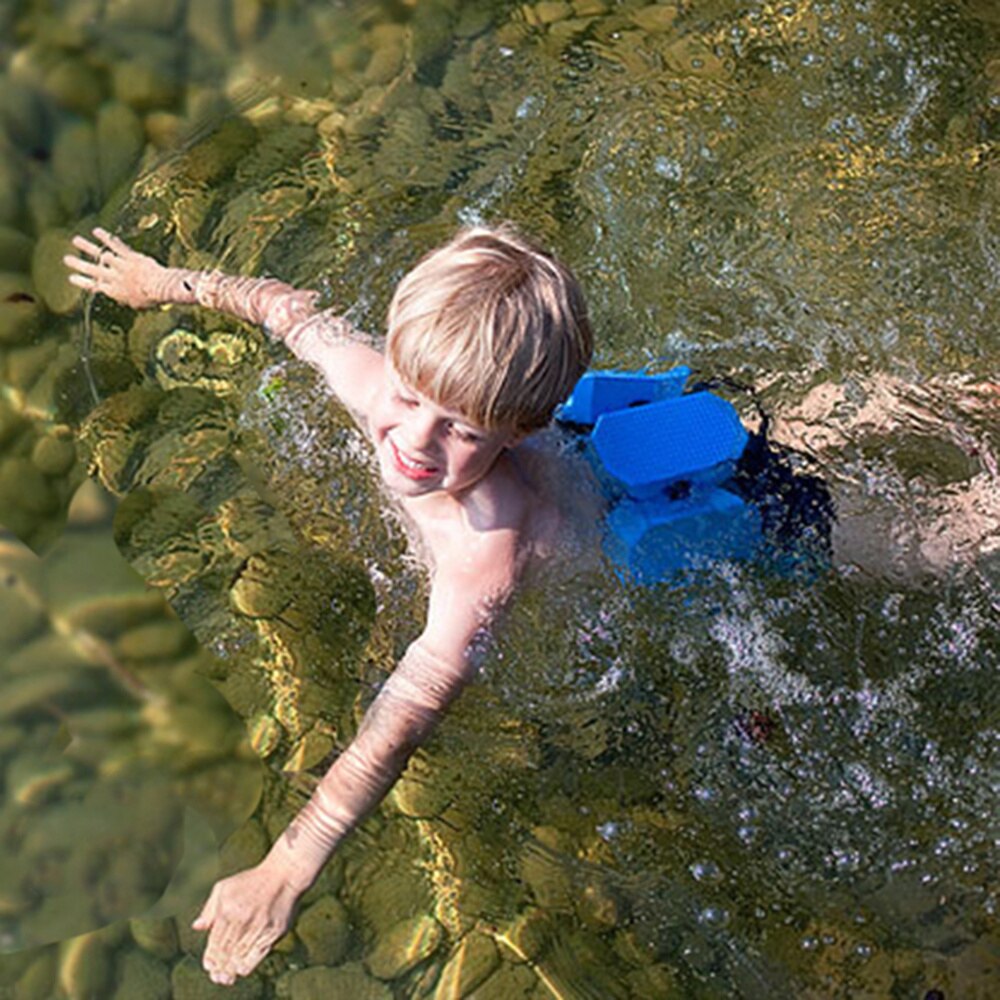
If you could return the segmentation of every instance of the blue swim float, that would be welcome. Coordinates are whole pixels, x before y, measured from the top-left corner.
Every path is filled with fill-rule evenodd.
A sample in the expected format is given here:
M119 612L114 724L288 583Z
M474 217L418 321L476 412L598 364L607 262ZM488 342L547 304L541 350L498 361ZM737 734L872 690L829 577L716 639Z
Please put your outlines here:
M683 365L662 374L609 371L587 371L556 415L556 421L578 432L593 466L612 501L606 521L606 552L616 566L637 582L650 585L670 579L679 572L722 559L751 559L760 551L764 536L762 517L755 503L749 502L732 486L737 465L751 438L731 403L708 390L685 391L691 370Z

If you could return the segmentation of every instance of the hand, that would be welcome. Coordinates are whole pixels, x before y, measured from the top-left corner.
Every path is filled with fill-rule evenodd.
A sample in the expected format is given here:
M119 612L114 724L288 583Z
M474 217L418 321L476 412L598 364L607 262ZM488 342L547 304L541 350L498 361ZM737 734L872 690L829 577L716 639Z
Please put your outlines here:
M192 929L209 931L209 936L202 962L212 981L224 985L231 985L238 976L248 975L268 953L271 947L289 928L296 903L301 891L292 887L280 867L270 866L266 859L258 865L216 883L203 909L192 924Z
M101 228L94 228L93 235L100 241L102 247L82 236L75 236L71 243L81 252L81 256L66 255L62 260L74 273L68 278L71 283L87 291L100 292L123 304L137 309L163 302L161 291L165 286L168 270L152 258L130 248L125 242Z

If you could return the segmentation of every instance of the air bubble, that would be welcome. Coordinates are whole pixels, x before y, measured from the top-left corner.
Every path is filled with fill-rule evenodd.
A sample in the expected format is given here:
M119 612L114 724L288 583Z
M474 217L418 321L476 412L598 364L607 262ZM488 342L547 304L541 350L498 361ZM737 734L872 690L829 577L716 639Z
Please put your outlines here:
M729 923L730 915L728 911L720 907L709 906L702 910L698 916L698 922L704 926L717 927L724 927Z
M715 862L709 860L696 862L691 865L689 869L692 875L697 881L704 882L717 882L721 880L722 876L722 871Z

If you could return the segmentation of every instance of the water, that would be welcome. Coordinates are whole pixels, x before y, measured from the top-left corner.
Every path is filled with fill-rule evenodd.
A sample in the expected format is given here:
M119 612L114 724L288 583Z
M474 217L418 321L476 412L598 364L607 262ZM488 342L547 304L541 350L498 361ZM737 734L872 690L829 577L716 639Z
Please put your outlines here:
M347 907L343 948L322 954L307 920L251 981L254 996L292 989L302 969L328 965L351 977L401 919L433 916L444 932L429 956L387 982L393 996L456 995L454 958L476 953L480 996L593 997L990 997L1000 956L996 890L1000 526L996 220L1000 21L989 3L578 3L210 5L137 14L127 5L66 4L61 28L23 2L6 56L6 93L38 92L43 123L5 111L7 169L24 198L0 219L34 241L32 283L6 285L0 510L7 525L40 549L59 535L61 511L85 468L119 499L114 541L215 659L203 667L242 719L267 766L260 806L229 847L228 862L254 860L356 725L360 705L418 629L425 586L399 528L379 503L361 439L311 376L253 329L185 309L139 316L98 300L85 323L39 259L44 235L93 213L163 260L278 276L314 287L377 335L394 281L459 223L509 217L558 250L584 281L598 338L599 366L683 363L754 387L732 398L752 421L757 403L770 415L772 436L829 486L837 506L832 567L810 577L724 562L669 588L633 589L601 571L536 582L513 607L471 688L384 809L345 846L308 902ZM198 941L184 933L154 959L177 997L193 988ZM106 934L105 988L121 987L140 932ZM111 129L108 95L130 107L160 152L127 154L128 113ZM65 147L83 164L87 148L111 149L92 183L67 183ZM4 236L12 276L25 269L13 236ZM30 504L3 484L26 481L37 468ZM184 26L187 49L169 40L169 18ZM146 83L129 58L141 49L152 72ZM76 442L78 463L57 461L64 440ZM31 960L55 970L51 948Z

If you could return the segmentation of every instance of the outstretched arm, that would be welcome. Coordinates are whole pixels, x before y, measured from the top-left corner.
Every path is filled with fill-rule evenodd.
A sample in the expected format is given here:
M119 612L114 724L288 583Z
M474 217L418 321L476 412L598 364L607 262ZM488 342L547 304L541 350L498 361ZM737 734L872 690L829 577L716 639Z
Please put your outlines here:
M382 355L361 341L358 333L346 319L315 308L318 292L298 289L276 279L225 275L218 271L201 271L167 267L128 246L124 241L103 229L94 228L96 242L79 235L72 240L80 255L67 255L63 261L71 271L70 282L88 291L102 293L121 303L136 309L163 304L197 304L263 327L271 336L284 342L297 356L320 369L332 390L355 414L366 415L371 393L382 371Z
M118 237L99 227L92 230L97 243L78 235L71 241L81 255L67 255L63 261L71 270L70 283L89 291L102 293L115 300L136 309L162 304L197 304L228 313L240 319L267 327L274 336L281 337L303 320L315 314L316 292L298 290L276 279L260 279L226 275L217 271L203 271L166 267L154 259L133 249Z
M475 673L469 655L473 636L486 624L493 601L470 599L470 594L497 596L510 589L505 585L484 590L484 573L473 581L462 574L438 580L432 588L427 627L392 673L367 712L356 737L324 776L311 799L280 837L260 865L218 882L193 927L210 933L202 963L214 982L229 984L252 971L290 926L297 899L310 886L340 842L375 808L399 777L413 751L427 739L449 706Z

